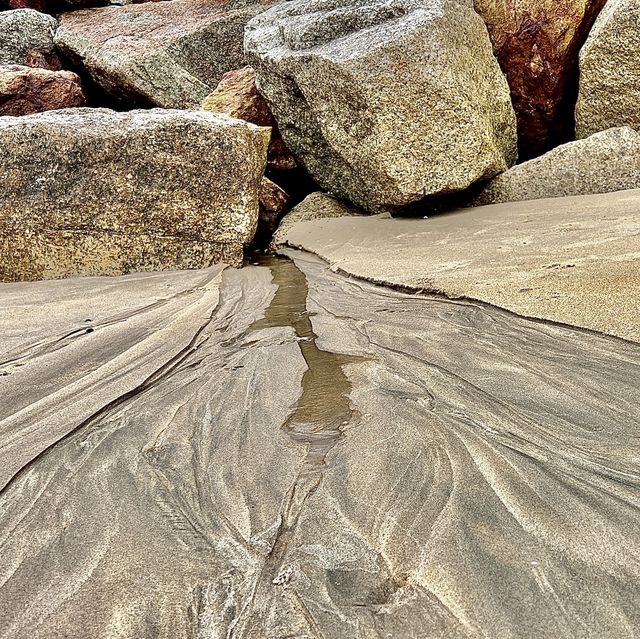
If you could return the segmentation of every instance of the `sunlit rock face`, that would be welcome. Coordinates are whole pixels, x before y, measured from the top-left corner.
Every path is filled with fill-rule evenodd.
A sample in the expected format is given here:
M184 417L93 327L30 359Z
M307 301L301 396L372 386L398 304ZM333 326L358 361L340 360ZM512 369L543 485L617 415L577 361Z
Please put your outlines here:
M371 211L403 208L429 196L463 190L478 179L491 177L512 165L516 158L515 118L506 82L493 55L486 28L470 4L451 0L349 2L340 0L283 3L250 21L244 43L258 77L258 86L270 104L285 142L322 187Z
M638 53L640 46L640 5L634 0L610 0L599 17L580 54L580 89L576 110L576 136L582 138L611 127L628 126L640 130L640 60Z
M0 171L3 187L0 193L0 280L5 281L121 273L169 268L201 268L219 260L238 265L242 260L242 244L251 240L257 225L259 191L266 160L269 130L219 115L202 112L155 110L118 113L104 109L68 109L21 117L0 119L0 143L3 149Z

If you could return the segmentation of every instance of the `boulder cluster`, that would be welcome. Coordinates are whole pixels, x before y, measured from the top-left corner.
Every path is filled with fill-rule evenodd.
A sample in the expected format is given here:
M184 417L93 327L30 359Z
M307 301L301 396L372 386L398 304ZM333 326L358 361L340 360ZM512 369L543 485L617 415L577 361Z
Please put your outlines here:
M640 187L640 4L635 0L357 0L169 0L150 2L71 0L2 0L0 15L0 180L0 281L176 268L199 268L218 260L240 266L245 245L267 242L288 210L313 191L323 191L366 213L423 214L446 208L629 189Z

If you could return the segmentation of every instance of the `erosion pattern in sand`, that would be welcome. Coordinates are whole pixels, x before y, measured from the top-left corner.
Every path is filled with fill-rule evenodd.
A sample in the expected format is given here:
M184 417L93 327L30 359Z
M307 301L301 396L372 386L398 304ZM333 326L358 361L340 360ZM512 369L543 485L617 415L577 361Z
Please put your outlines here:
M461 210L428 218L396 220L365 216L314 220L287 224L277 236L281 243L315 253L330 263L333 268L370 281L487 302L523 315L582 327L640 342L640 189L605 194L508 203Z
M483 305L404 294L331 273L318 259L295 253L295 259L242 269L0 286L2 344L0 390L0 632L2 638L346 638L632 638L640 635L640 511L639 506L640 346L613 338L528 320Z

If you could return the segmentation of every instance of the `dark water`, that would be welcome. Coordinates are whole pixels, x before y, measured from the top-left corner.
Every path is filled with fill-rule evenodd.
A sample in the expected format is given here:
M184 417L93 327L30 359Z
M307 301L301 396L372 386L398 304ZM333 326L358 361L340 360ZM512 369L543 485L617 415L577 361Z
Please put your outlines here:
M270 268L274 283L279 287L264 317L250 327L249 332L264 328L290 326L294 329L301 352L307 365L302 382L302 394L293 413L284 426L292 440L308 447L306 464L309 470L322 466L327 454L339 439L343 429L353 417L353 412L349 399L351 384L342 367L357 359L321 349L317 344L317 336L313 330L310 313L307 308L308 284L305 275L291 259L273 256L260 256L251 263Z

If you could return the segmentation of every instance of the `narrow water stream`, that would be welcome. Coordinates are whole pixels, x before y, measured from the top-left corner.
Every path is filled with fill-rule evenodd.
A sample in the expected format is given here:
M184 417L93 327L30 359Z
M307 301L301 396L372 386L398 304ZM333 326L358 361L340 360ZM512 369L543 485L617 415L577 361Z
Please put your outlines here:
M306 277L291 259L272 256L260 256L250 262L254 265L268 267L278 288L263 318L249 327L247 334L260 329L276 327L292 327L307 367L302 380L302 392L293 411L283 426L291 440L306 447L306 454L296 479L286 494L281 509L281 518L278 531L255 584L250 604L229 637L251 635L250 627L267 627L272 610L277 606L277 596L273 586L286 586L294 570L287 562L287 552L292 545L305 503L321 484L328 454L339 440L344 428L354 419L354 412L350 402L351 384L342 367L357 359L318 348L307 303L309 290ZM322 636L309 616L308 627L313 636ZM332 544L328 536L323 543Z
M288 434L293 441L307 446L306 470L316 470L323 465L327 454L339 439L342 431L354 415L349 400L351 384L344 372L343 366L356 360L355 358L326 351L318 347L312 325L310 313L307 308L308 284L304 273L288 258L272 256L260 256L252 260L252 264L269 267L278 289L263 319L257 321L250 327L249 332L263 328L291 326L295 332L301 352L307 365L302 382L302 393L295 409L285 425Z

